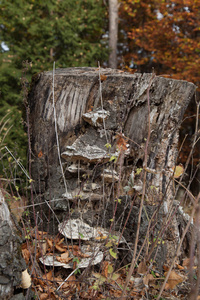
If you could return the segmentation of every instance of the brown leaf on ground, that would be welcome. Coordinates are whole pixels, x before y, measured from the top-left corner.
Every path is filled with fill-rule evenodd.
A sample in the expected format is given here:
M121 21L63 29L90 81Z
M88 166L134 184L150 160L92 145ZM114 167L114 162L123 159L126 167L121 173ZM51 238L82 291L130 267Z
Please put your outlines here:
M184 270L184 267L178 264L177 265L178 269L180 270Z
M63 253L62 252L61 256L56 256L56 260L62 263L67 263L73 259L72 257L69 257L69 253L67 252Z
M171 271L170 276L169 274L169 278L165 287L165 289L174 289L176 285L182 282L183 282L184 278L178 274L174 271ZM166 277L168 272L165 272L164 275Z
M25 248L26 249L22 249L22 254L25 261L28 266L28 264L30 258L30 254L29 250Z
M188 268L190 267L190 258L185 258L183 261L182 266Z
M47 243L50 248L53 248L53 241L50 239L46 238Z
M108 268L109 262L107 261L103 261L102 266L102 270L101 274L105 277L107 278L108 276Z
M75 255L81 258L87 258L91 257L91 255L83 253L84 252L78 251L77 250L77 255Z
M147 288L149 286L149 282L153 280L154 280L154 276L151 274L146 274L148 275L144 276L143 281L144 284Z
M65 238L60 239L57 243L57 245L59 245L63 243Z
M138 271L137 269L138 274L140 274L144 275L147 271L147 266L145 261L141 261L138 267Z
M163 269L164 271L168 271L169 269L170 268L166 265L163 265Z
M66 249L57 244L56 243L55 248L60 252L65 252L66 250Z
M41 277L43 277L43 279L50 281L53 279L53 273L51 269L47 274L45 274Z
M42 293L40 296L40 300L45 300L49 299L49 294L45 293Z

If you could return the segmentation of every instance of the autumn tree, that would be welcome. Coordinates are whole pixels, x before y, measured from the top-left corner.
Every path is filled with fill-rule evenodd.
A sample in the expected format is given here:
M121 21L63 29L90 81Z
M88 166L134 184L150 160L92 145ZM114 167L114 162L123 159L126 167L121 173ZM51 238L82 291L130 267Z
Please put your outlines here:
M152 71L153 66L157 74L169 74L178 79L182 79L194 82L198 85L200 80L200 69L199 71L200 58L200 2L191 0L175 0L171 1L149 0L145 1L139 0L135 1L125 0L121 9L121 14L127 22L123 22L128 35L128 50L124 57L127 66L142 71Z

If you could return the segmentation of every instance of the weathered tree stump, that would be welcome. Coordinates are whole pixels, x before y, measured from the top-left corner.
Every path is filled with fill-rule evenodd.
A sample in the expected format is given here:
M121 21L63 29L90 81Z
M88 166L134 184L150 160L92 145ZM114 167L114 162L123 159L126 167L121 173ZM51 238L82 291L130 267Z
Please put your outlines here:
M36 193L40 193L40 197L36 197L35 201L47 200L59 218L59 211L63 220L70 213L69 208L73 208L73 214L78 215L91 224L96 224L100 220L103 225L109 228L109 223L116 206L116 199L121 199L116 212L116 228L119 229L125 221L133 198L137 195L130 216L125 234L127 240L134 242L138 210L143 182L142 173L138 174L144 166L145 148L148 132L148 107L150 111L150 142L148 146L146 198L145 204L150 219L156 207L162 207L158 216L160 220L155 223L158 231L173 199L173 184L171 168L175 166L176 162L179 128L185 111L195 91L195 87L192 83L158 77L153 78L151 74L130 74L118 70L106 69L100 69L101 86L99 79L99 70L94 68L70 68L56 70L54 80L55 105L60 152L67 186L64 185L63 177L59 163L56 139L53 101L52 72L44 72L34 78L31 92L29 96L32 152L32 172ZM47 220L49 207L45 204L40 204L41 220ZM170 234L169 240L179 239L176 221L171 223L174 227ZM146 232L149 221L144 212L142 216L141 233ZM150 108L147 99L149 95ZM117 160L114 164L112 159Z
M22 272L26 269L26 265L24 260L22 257L21 247L20 243L20 239L13 224L9 210L9 209L5 201L2 193L0 188L0 299L5 299L3 300L10 299L25 299L22 293L17 295L13 296L15 288L19 288L20 284L21 284Z

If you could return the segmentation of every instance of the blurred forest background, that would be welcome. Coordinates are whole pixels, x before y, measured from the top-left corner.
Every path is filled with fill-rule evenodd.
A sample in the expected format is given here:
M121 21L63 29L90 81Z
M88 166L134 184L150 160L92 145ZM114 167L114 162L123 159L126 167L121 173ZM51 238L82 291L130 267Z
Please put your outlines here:
M7 131L9 132L3 142L7 144L10 150L26 165L26 146L27 142L25 110L23 100L25 91L22 85L29 90L31 83L31 77L39 72L52 70L54 60L57 68L76 67L88 66L97 67L99 62L102 67L109 67L108 61L110 52L109 43L109 0L101 0L0 0L0 122L0 136L1 142ZM118 7L117 68L134 73L135 72L150 72L154 70L157 75L167 76L171 78L187 80L192 82L199 86L200 74L200 0L118 0ZM189 107L186 127L191 137L195 121L195 105ZM181 135L185 135L184 129ZM181 160L184 161L184 154Z

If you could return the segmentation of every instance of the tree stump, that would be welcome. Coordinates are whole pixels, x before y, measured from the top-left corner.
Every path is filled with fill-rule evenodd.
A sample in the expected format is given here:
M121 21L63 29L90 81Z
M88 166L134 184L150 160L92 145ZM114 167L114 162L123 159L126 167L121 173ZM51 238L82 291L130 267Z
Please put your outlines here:
M57 132L56 137L53 97L53 72L44 72L33 78L32 87L29 97L32 156L32 176L36 193L41 195L35 198L35 203L48 201L49 205L45 204L40 204L41 222L50 218L51 225L55 215L48 212L50 206L60 220L65 218L73 210L71 217L78 215L91 224L100 223L109 228L112 215L115 210L115 228L121 229L131 208L131 212L124 235L128 241L134 242L141 191L142 191L146 141L150 130L150 140L148 145L146 195L145 210L142 216L141 233L145 234L150 219L156 207L162 207L155 223L158 232L163 219L167 215L169 208L173 201L173 190L172 169L176 163L179 128L185 111L196 89L194 84L184 81L168 79L148 74L130 74L118 70L108 69L82 68L56 69L54 79L54 96ZM172 248L175 240L179 238L177 222L173 221L171 225L170 236ZM65 185L58 157L57 137L59 141L59 148L66 185ZM134 206L130 205L134 198ZM150 129L148 123L148 117L150 121ZM148 107L148 96L150 103Z

